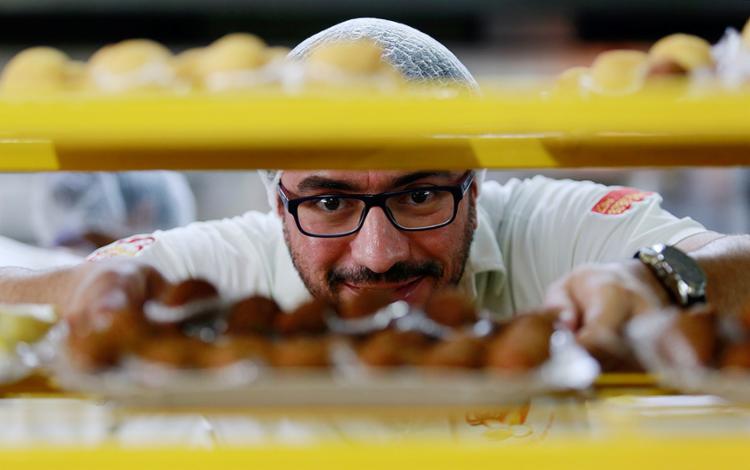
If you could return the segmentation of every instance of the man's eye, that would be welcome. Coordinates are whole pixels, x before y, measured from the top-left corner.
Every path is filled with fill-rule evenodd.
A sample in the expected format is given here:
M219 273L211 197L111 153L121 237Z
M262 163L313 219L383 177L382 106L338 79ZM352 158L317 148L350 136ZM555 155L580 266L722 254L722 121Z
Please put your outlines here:
M421 204L427 202L432 198L434 192L427 190L421 190L417 191L410 192L410 203Z
M321 199L318 203L319 207L327 211L334 211L338 210L341 206L342 202L340 198L329 197Z

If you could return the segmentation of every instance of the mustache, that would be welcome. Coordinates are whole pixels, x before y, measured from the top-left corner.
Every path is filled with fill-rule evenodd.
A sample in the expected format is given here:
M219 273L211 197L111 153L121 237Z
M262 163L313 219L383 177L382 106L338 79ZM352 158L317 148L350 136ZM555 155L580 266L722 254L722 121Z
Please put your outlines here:
M343 283L355 285L362 283L397 283L418 277L432 277L438 279L442 278L444 270L442 265L435 261L427 261L423 262L396 262L388 271L381 273L377 273L365 267L360 267L352 269L331 270L327 275L327 282L330 289L334 291Z

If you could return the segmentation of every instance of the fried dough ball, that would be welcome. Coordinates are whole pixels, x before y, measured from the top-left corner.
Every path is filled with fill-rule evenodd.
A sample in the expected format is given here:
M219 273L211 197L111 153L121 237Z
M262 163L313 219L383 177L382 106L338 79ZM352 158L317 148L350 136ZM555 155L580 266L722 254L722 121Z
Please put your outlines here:
M563 71L557 78L554 85L554 89L555 93L565 94L575 96L581 93L584 88L584 82L589 74L589 67L577 66Z
M226 333L230 335L244 335L256 333L267 334L272 332L277 315L281 314L280 309L276 302L271 299L260 296L253 296L242 300L234 304L227 319L227 328Z
M314 299L299 306L294 310L288 313L277 315L274 321L275 330L282 335L301 334L312 334L326 332L327 326L325 319L325 314L330 310L330 306L326 301L319 299Z
M550 340L554 328L554 321L552 315L537 314L531 313L516 317L506 326L501 331L498 336L490 341L487 347L486 363L489 368L513 371L525 371L540 365L549 358Z
M89 73L92 84L95 88L105 91L125 91L133 89L161 89L173 86L176 75L173 65L171 52L165 47L157 42L145 39L133 39L105 46L96 52L89 61Z
M742 31L742 36L743 42L746 48L750 49L750 19L748 19L748 20L745 24Z
M227 344L222 342L212 343L207 343L200 341L194 341L190 353L188 366L196 368L218 368L227 366L238 361L240 358L237 353L236 349Z
M424 311L428 317L438 323L452 327L458 327L470 323L476 322L478 318L474 304L472 300L464 294L456 290L450 289L446 289L437 292L430 297L425 306Z
M710 364L717 346L717 321L715 312L708 307L700 307L690 311L677 313L673 318L672 323L658 341L657 347L663 356L672 363L690 366L705 366Z
M272 355L272 345L270 341L260 336L243 336L241 337L231 337L226 339L226 346L232 350L237 358L244 359L254 359L269 362Z
M170 335L151 339L142 343L135 351L136 355L144 360L170 366L177 368L186 368L192 365L193 354L194 348L202 348L202 343L198 340L176 335Z
M649 66L649 75L685 75L697 69L713 67L714 63L711 53L711 45L700 37L684 34L674 34L663 38L656 42L648 52Z
M367 365L379 367L390 367L411 364L416 364L420 362L423 354L430 344L430 340L420 333L411 331L402 332L393 330L385 330L374 334L364 341L358 349L359 358Z
M327 338L307 337L296 337L294 338L282 339L273 345L271 360L272 364L277 367L324 367L328 366L330 362L329 356L329 346Z
M312 50L306 60L306 65L309 76L313 82L325 83L374 86L385 87L394 87L400 84L403 80L400 74L389 64L382 59L383 49L374 41L367 39L360 39L347 41L331 42L320 46Z
M11 59L3 70L0 85L0 90L4 93L15 94L50 93L64 91L70 87L73 70L69 66L69 59L67 55L56 49L48 47L33 47L20 52Z
M350 319L370 316L391 303L391 296L386 292L379 290L367 290L347 301L342 302L338 309L339 316Z
M158 300L167 306L179 306L189 302L201 299L205 299L218 296L218 291L210 282L200 279L187 279L175 285L167 287L158 295Z
M255 35L244 33L232 33L217 40L206 49L200 61L200 69L203 74L215 72L234 70L249 70L256 69L266 64L268 60L268 56L266 52L266 43Z
M117 365L123 353L136 349L144 339L152 333L151 328L140 311L129 309L121 311L104 313L95 318L83 317L74 317L67 320L70 328L67 345L73 362L79 367L86 370L94 370Z
M746 342L744 343L729 345L723 353L720 362L720 367L723 369L750 369L750 343Z
M439 342L426 351L422 359L422 365L429 367L472 368L478 368L484 366L485 349L485 345L480 339L464 336L460 336Z
M601 53L597 56L590 69L590 86L593 92L609 95L624 95L636 92L642 88L648 69L648 55L642 52L633 50L612 50Z
M201 80L200 69L200 62L205 50L204 48L190 48L176 55L173 60L174 69L177 77L182 81L192 86L199 85Z

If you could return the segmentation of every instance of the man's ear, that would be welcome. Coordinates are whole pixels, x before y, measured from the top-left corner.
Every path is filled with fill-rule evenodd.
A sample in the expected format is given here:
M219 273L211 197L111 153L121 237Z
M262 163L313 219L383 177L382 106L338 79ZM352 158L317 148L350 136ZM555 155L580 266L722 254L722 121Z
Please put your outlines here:
M285 210L283 203L280 196L277 193L276 198L276 207L277 215L281 218L283 219Z

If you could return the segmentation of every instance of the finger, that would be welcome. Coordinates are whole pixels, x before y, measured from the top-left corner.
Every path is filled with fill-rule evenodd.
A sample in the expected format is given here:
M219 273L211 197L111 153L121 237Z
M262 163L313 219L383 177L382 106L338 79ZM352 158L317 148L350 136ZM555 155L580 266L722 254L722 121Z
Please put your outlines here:
M581 311L572 296L568 288L567 278L554 282L548 289L545 296L544 307L554 309L558 311L557 317L564 326L574 331L580 327L581 321Z
M583 309L583 324L577 335L578 340L594 357L598 359L605 369L612 369L619 365L628 355L629 349L621 336L622 327L629 316L631 310L629 297L624 290L613 284L583 282L577 284L573 290L574 296Z

